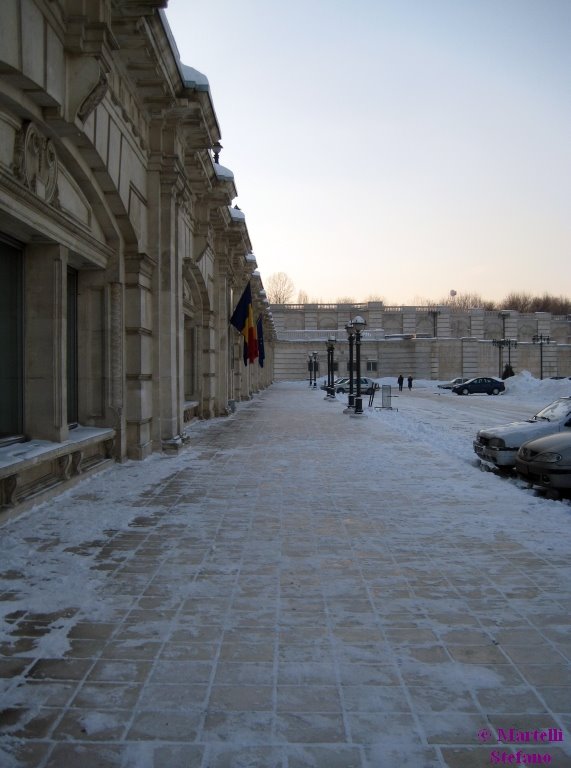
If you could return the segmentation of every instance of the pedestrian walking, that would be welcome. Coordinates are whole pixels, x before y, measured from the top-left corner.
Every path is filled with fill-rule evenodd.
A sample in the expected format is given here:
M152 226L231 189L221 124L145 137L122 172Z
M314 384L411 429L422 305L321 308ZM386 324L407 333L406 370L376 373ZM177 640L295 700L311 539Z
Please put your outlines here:
M412 391L413 377L409 375L407 379L409 392L411 389Z
M398 383L399 391L402 391L403 389L404 378L402 374L401 373L398 377L397 381Z

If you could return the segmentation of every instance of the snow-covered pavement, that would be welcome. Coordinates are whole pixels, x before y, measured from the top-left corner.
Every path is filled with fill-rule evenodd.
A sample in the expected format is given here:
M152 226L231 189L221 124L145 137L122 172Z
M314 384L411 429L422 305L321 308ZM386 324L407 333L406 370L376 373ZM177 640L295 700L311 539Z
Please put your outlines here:
M1 768L10 768L368 768L478 768L498 764L547 764L561 768L571 767L571 502L543 499L517 481L479 471L471 445L476 429L531 415L558 396L571 394L571 380L538 382L520 374L501 397L458 397L423 381L393 400L396 410L370 411L361 419L344 415L342 402L328 402L305 383L279 383L238 408L236 415L191 427L191 446L178 456L116 466L1 526L0 618Z

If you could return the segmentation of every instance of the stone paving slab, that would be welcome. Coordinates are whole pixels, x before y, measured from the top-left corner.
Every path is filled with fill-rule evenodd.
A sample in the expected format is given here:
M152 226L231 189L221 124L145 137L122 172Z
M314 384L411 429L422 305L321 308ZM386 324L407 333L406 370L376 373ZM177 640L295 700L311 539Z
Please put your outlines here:
M462 507L462 500L422 489L423 472L446 474L446 458L430 457L430 466L418 466L418 486L403 490L401 466L408 466L413 447L374 420L360 421L343 417L337 404L324 404L319 394L283 384L268 390L229 419L196 430L190 450L172 461L172 472L138 494L130 527L102 532L100 539L82 543L69 557L89 557L93 571L101 578L99 615L89 615L79 601L56 615L20 610L8 614L1 640L0 680L3 704L0 723L5 768L96 768L407 768L478 768L491 765L496 748L515 764L518 754L549 752L552 766L571 767L571 658L569 557L547 558L503 529L478 535L461 523L475 512ZM497 735L512 728L528 732L552 727L564 740L548 746L497 744ZM54 546L37 514L58 516L57 499L26 518L37 523L31 550ZM36 651L56 625L69 641L63 656ZM2 600L11 601L10 574L3 573ZM106 473L105 484L119 481L121 467ZM12 521L11 536L23 535L24 525ZM482 488L482 505L492 502L492 494ZM105 507L105 493L88 501ZM76 509L81 503L82 487L74 492Z

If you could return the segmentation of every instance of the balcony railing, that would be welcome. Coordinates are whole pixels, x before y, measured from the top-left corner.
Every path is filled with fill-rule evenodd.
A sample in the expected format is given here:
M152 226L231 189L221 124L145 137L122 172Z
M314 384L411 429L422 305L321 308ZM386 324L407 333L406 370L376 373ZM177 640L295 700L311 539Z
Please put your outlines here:
M298 341L307 342L311 341L322 342L326 342L331 336L335 336L337 342L348 342L347 334L345 328L329 330L317 329L311 330L303 329L277 330L277 337L278 341L289 341L293 342ZM363 341L371 341L384 340L386 337L383 329L372 329L363 331L361 335Z

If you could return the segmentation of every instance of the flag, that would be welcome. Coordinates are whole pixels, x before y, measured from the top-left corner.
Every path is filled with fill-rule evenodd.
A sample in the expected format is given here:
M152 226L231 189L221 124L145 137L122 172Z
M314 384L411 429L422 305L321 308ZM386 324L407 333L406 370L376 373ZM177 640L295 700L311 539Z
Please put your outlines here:
M250 283L248 282L231 318L230 322L244 338L243 351L243 356L244 364L253 363L258 356L258 344L256 328L254 321L252 299Z
M259 366L262 367L264 366L265 354L263 332L263 319L261 313L258 318L256 328L257 332L258 348L258 358Z

